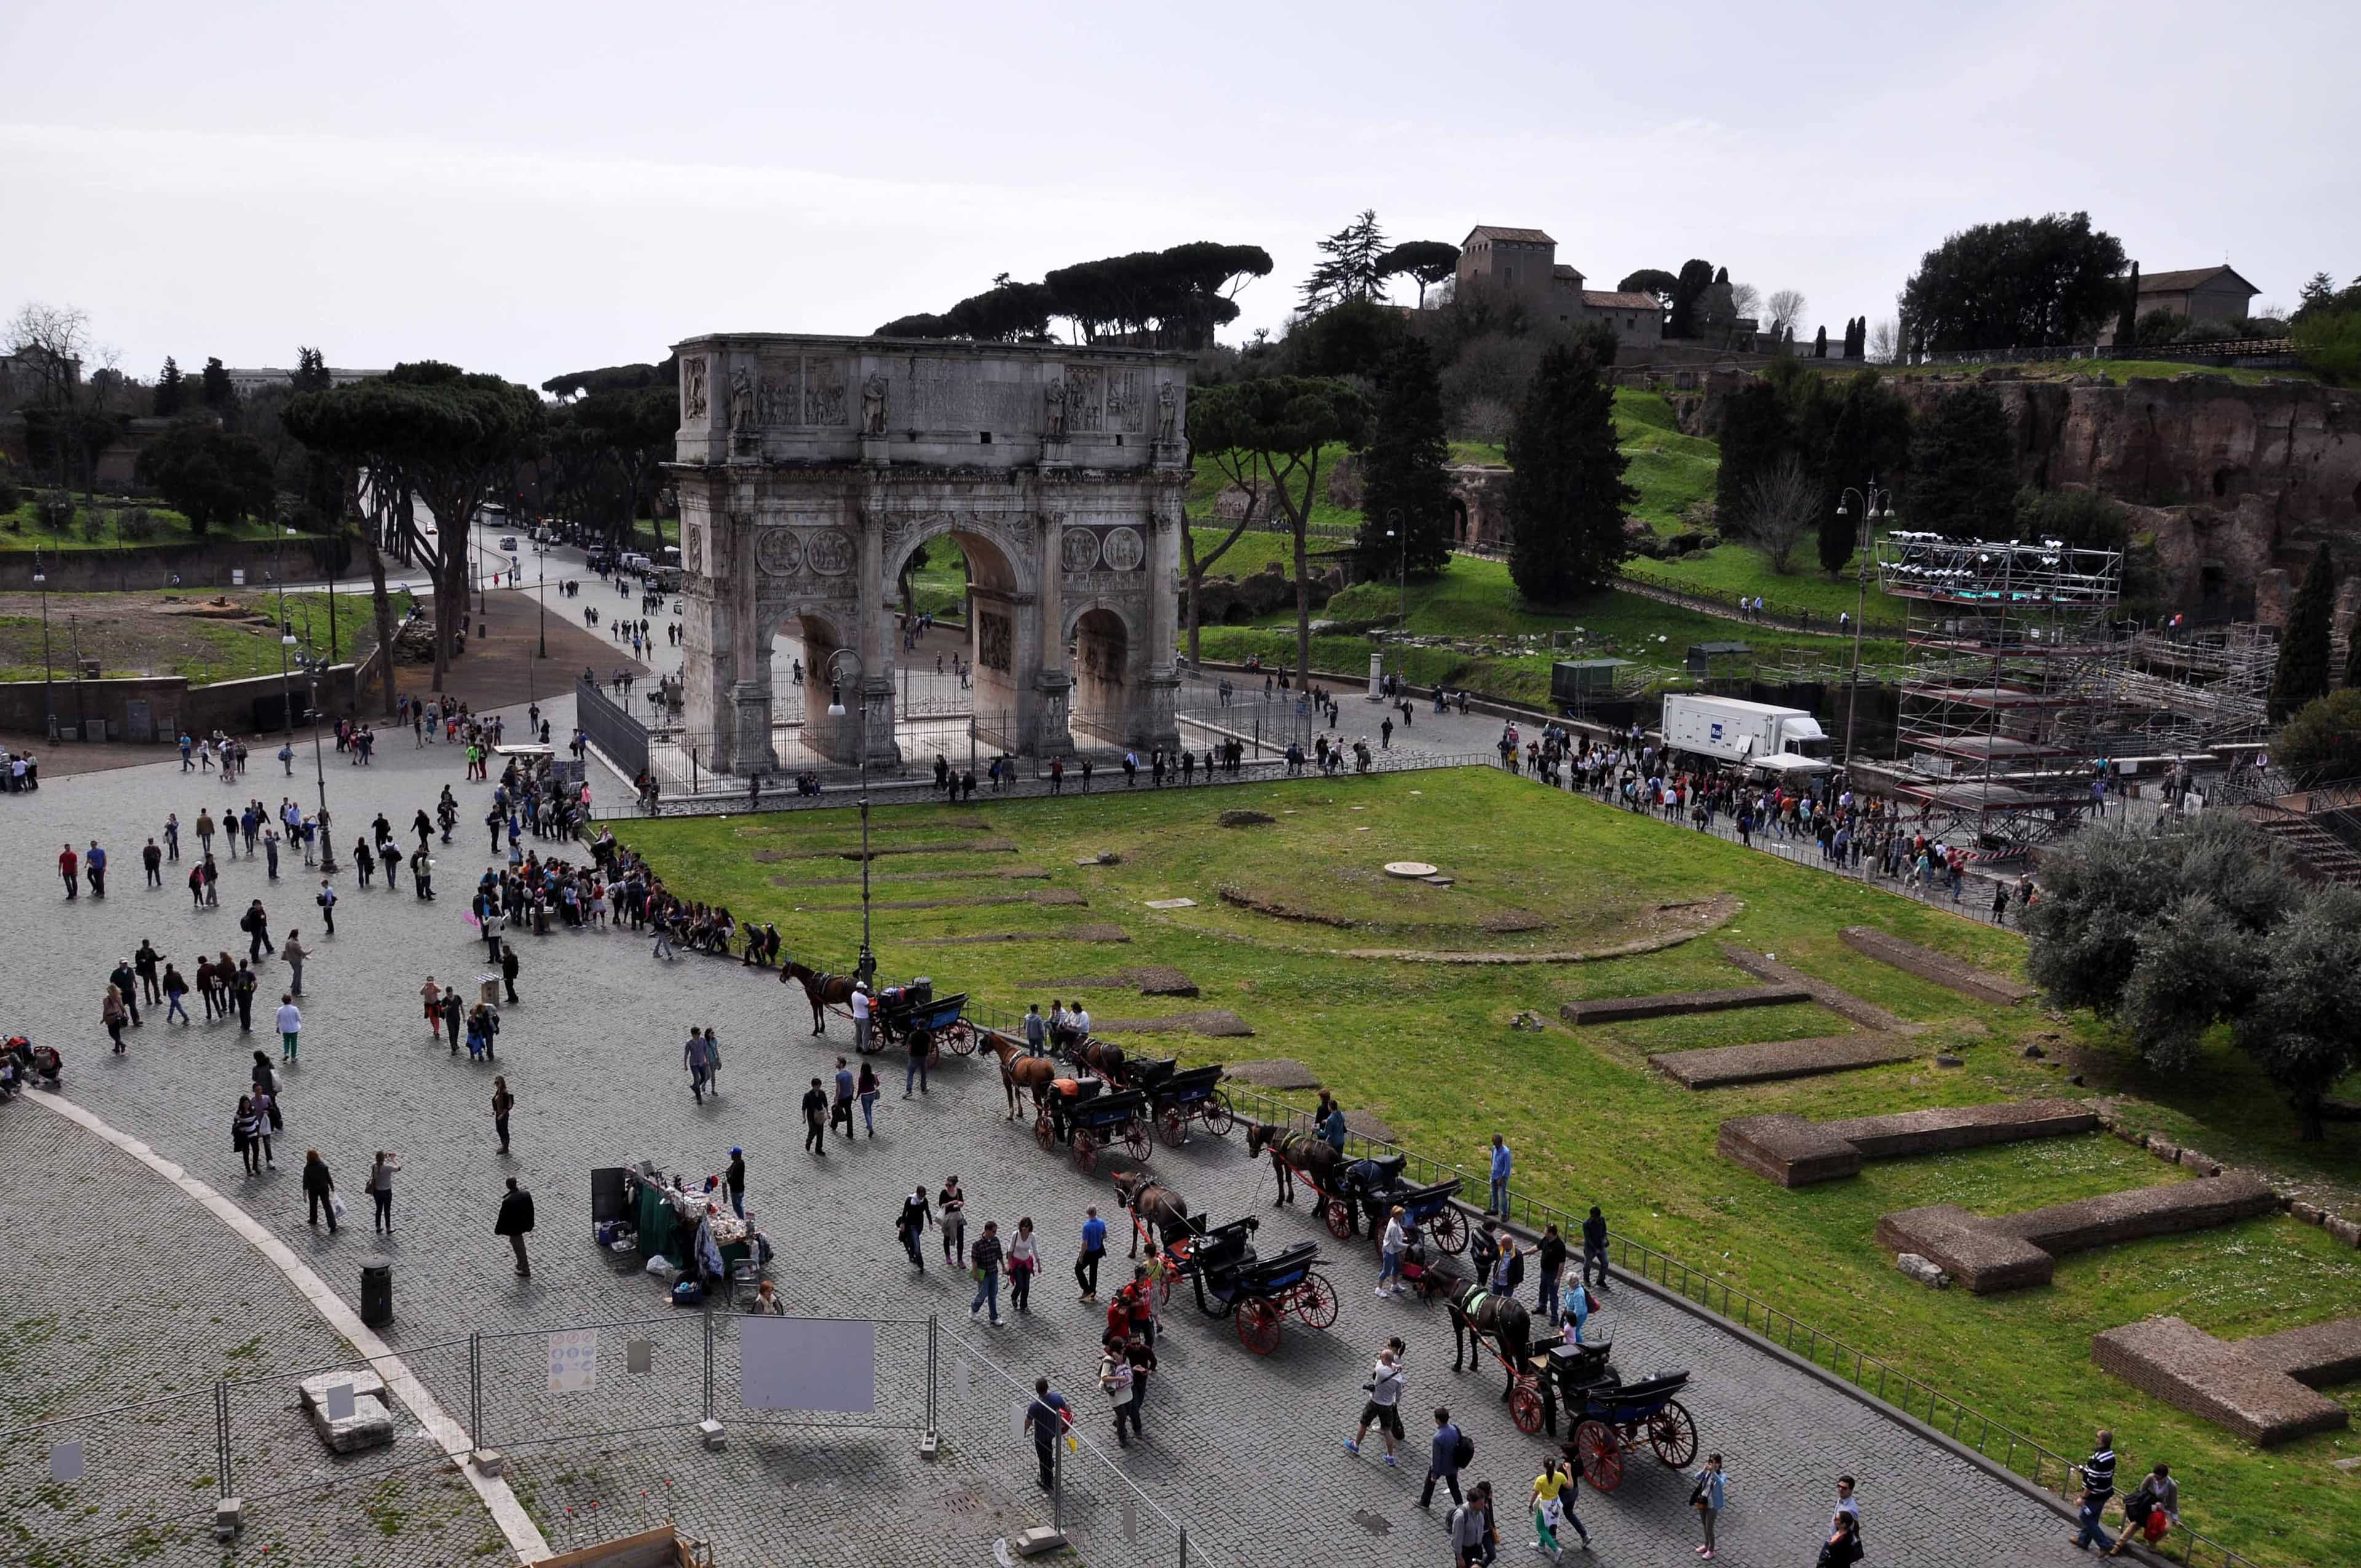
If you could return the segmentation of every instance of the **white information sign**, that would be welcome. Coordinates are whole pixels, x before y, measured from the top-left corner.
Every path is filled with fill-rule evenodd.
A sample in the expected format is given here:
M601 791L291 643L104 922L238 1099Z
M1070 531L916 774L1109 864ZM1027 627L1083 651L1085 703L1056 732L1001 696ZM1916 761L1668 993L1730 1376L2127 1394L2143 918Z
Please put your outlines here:
M555 1332L548 1334L549 1391L555 1393L591 1391L597 1386L598 1332L595 1327Z

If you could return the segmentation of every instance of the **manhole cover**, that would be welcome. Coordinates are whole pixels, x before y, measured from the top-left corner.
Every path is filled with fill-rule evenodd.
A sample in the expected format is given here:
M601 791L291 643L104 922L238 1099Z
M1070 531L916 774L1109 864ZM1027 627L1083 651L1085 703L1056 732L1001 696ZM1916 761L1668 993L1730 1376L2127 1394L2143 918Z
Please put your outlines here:
M1386 863L1383 869L1390 876L1404 879L1413 879L1432 877L1437 874L1438 869L1434 864L1412 861L1400 861Z

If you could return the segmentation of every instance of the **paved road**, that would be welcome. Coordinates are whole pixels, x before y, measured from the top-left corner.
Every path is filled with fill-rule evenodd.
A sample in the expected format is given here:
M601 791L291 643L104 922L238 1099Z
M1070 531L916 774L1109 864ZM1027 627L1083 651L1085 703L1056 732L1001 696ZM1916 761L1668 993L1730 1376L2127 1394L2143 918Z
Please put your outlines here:
M424 975L472 981L482 964L459 911L478 861L481 786L461 784L456 754L393 741L368 771L330 762L329 799L347 840L380 808L399 826L448 781L461 794L463 835L441 858L436 905L340 880L339 936L324 940L296 868L270 885L252 861L225 862L222 910L192 913L178 882L144 893L136 850L165 812L222 806L232 793L173 762L59 782L0 813L0 850L45 873L20 879L13 954L29 984L8 1024L65 1050L69 1095L232 1195L354 1300L365 1261L395 1265L395 1347L429 1347L464 1333L659 1317L659 1378L616 1393L619 1409L694 1414L697 1320L669 1314L657 1286L590 1245L589 1170L642 1159L706 1172L745 1146L757 1212L781 1245L783 1288L802 1312L945 1317L943 1420L951 1463L925 1467L907 1432L738 1426L726 1453L707 1454L678 1432L576 1442L536 1453L523 1439L599 1425L602 1405L570 1406L545 1394L537 1341L512 1342L486 1376L493 1438L520 1453L517 1482L560 1547L664 1511L717 1539L724 1561L972 1563L1031 1506L1027 1455L1007 1437L1007 1391L950 1335L955 1325L1020 1377L1043 1370L1071 1391L1090 1381L1098 1318L1076 1304L1061 1270L1088 1203L1112 1210L1112 1194L1002 1122L997 1084L973 1062L947 1066L926 1098L883 1101L877 1136L814 1161L801 1152L795 1100L844 1043L813 1039L774 982L710 959L663 963L625 935L529 938L497 1069L454 1057L425 1035L415 992ZM1446 1399L1471 1417L1481 1474L1520 1498L1543 1450L1508 1424L1489 1378L1452 1376L1440 1312L1370 1299L1371 1260L1349 1248L1331 1262L1344 1312L1324 1333L1291 1327L1276 1356L1251 1358L1227 1329L1176 1304L1148 1415L1149 1443L1117 1456L1139 1484L1191 1525L1197 1561L1440 1562L1440 1522L1414 1508L1416 1475L1342 1453L1369 1356L1389 1332L1410 1340L1412 1409ZM1724 1558L1741 1563L1807 1562L1830 1475L1858 1473L1883 1561L1960 1565L2064 1561L2064 1533L2053 1517L1957 1460L1670 1308L1623 1290L1604 1315L1626 1372L1690 1366L1697 1423L1736 1477ZM259 894L278 932L297 924L322 949L308 970L302 1065L290 1071L280 1174L244 1178L225 1133L251 1050L271 1042L227 1025L145 1025L115 1058L95 1020L105 968L146 935L183 962L235 943L236 912ZM25 1277L0 1275L14 1317L55 1317L66 1333L117 1334L125 1272L179 1270L235 1245L198 1221L143 1223L131 1247L93 1176L49 1212L67 1255ZM971 1194L971 1221L1035 1219L1049 1262L1031 1315L998 1331L967 1325L965 1278L939 1266L916 1279L889 1231L899 1192L957 1173ZM1686 1485L1645 1463L1618 1495L1584 1500L1601 1563L1687 1560ZM313 1146L349 1190L386 1145L405 1155L393 1238L312 1231L291 1168ZM1231 1140L1157 1156L1156 1169L1218 1217L1268 1211L1268 1177ZM1117 1489L1078 1458L1073 1501L1093 1563L1171 1561L1150 1514L1126 1541ZM489 1227L502 1176L517 1175L540 1196L535 1277L519 1281ZM46 871L66 836L104 840L116 855L112 897L67 903ZM267 1320L297 1343L270 1364L305 1354L291 1308L245 1282L217 1336L234 1346ZM726 1059L719 1095L690 1099L677 1044L691 1024L716 1026ZM893 1331L880 1370L889 1413L910 1414L919 1387L917 1331ZM203 1334L128 1349L113 1376L126 1395L203 1345ZM456 1414L468 1408L465 1359L422 1348L415 1370ZM504 1070L520 1099L513 1157L497 1153L487 1108L492 1071ZM1323 1236L1300 1214L1268 1218L1265 1244ZM49 1113L20 1103L0 1110L12 1148ZM264 767L235 796L275 801L285 784ZM428 1537L403 1562L450 1561ZM1108 1418L1085 1396L1085 1425L1104 1430ZM284 966L265 963L267 994L275 996Z

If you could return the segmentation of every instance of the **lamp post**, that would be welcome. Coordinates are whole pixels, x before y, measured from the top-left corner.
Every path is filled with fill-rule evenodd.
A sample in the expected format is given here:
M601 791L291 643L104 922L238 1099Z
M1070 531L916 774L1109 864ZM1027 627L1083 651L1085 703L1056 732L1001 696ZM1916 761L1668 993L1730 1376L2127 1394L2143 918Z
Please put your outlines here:
M50 665L49 627L46 588L47 577L39 554L37 550L33 579L41 596L43 636L45 717L45 735L53 741L58 732L53 696L53 680Z
M1891 524L1895 519L1891 488L1879 488L1872 477L1862 488L1848 487L1840 493L1837 515L1840 519L1850 517L1846 498L1857 498L1862 507L1856 545L1858 590L1844 757L1848 771L1852 760L1857 713L1867 582L1871 568L1874 527L1878 523Z
M313 711L313 726L314 734L315 779L319 799L320 835L322 850L319 868L324 876L335 874L338 869L335 859L334 838L329 827L327 806L324 786L324 772L317 709L318 670L315 662L309 668L309 682L312 694L310 704Z
M865 748L857 754L861 792L858 802L862 831L862 938L855 972L862 981L873 983L875 962L871 938L871 909L870 804L866 784ZM862 672L857 654L851 649L839 649L829 656L823 670L832 687L827 712L831 718L842 718L847 713L841 696L842 673L840 666L848 666L856 680Z

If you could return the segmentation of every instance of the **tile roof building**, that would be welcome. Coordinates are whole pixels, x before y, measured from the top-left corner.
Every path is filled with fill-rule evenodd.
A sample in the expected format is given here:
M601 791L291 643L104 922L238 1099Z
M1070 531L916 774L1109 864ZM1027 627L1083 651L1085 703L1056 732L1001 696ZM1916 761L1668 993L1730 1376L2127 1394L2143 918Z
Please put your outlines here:
M1477 225L1463 241L1455 283L1461 291L1477 282L1519 294L1545 317L1571 323L1602 320L1613 327L1621 345L1653 348L1663 340L1664 311L1654 297L1646 293L1586 290L1584 275L1574 267L1555 262L1555 240L1540 229Z

